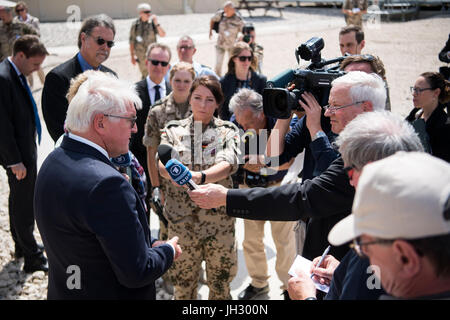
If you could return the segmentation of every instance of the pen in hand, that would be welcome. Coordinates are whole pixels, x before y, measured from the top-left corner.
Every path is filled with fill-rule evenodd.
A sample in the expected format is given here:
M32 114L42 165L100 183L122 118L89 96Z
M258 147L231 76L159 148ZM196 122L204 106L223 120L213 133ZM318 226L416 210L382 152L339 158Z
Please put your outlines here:
M330 244L325 250L322 255L319 261L316 265L315 268L319 267L322 263L325 257L328 253L331 247ZM313 278L314 274L313 272L311 275L311 279Z

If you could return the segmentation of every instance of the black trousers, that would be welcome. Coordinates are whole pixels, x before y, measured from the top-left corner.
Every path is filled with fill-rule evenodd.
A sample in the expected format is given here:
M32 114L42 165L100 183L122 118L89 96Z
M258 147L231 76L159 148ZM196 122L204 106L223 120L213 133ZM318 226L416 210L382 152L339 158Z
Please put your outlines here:
M35 224L33 198L34 198L34 191L37 173L37 163L25 165L27 170L26 177L18 181L10 168L7 169L8 182L10 187L9 204L10 231L15 244L16 249L22 250L25 260L33 258L41 254L33 234Z

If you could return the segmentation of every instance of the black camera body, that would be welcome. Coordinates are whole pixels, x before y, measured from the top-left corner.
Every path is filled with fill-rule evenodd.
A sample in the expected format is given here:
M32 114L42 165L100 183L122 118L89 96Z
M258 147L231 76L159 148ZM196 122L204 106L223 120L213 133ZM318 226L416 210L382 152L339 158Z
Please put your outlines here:
M296 50L295 54L298 63L299 57L312 63L305 69L289 69L278 75L273 79L267 82L267 86L263 92L263 107L265 115L273 118L282 119L288 119L291 115L292 110L303 110L297 100L302 100L301 95L305 92L309 92L313 94L318 102L322 105L327 103L332 81L337 78L345 74L345 72L339 70L337 66L332 68L324 69L326 65L342 61L346 57L341 57L326 61L321 58L320 51L324 48L324 43L322 38L313 37L305 43L300 45Z

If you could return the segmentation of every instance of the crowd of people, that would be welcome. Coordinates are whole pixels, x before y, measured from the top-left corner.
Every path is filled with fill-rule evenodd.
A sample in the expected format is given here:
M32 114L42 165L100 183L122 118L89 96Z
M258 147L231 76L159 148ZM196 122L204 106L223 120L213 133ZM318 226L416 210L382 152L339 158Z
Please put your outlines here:
M179 61L174 63L171 49L157 39L167 35L148 3L137 6L138 18L132 23L129 40L131 63L138 66L143 78L134 84L118 79L117 73L103 65L112 50L116 33L114 21L104 13L84 19L78 35L78 53L44 75L41 66L48 53L39 36L39 20L29 14L27 5L21 1L14 7L17 17L12 18L12 8L0 6L0 162L8 175L10 228L15 247L15 259L24 258L24 272L48 271L48 299L155 299L155 280L161 277L176 300L196 300L203 272L211 300L231 299L230 284L237 272L237 256L235 218L244 218L243 254L251 282L237 297L241 300L257 299L269 291L267 260L263 243L265 222L270 221L276 252L276 268L285 300L344 299L387 299L408 298L449 299L450 293L450 121L447 108L450 102L450 82L440 72L426 71L410 82L414 107L406 119L392 113L385 67L379 56L362 52L366 44L360 18L367 8L367 1L353 1L354 8L343 6L349 25L341 29L338 38L343 60L334 67L345 72L331 83L330 91L319 97L305 90L287 119L272 118L264 112L264 90L268 79L263 73L263 47L255 42L255 28L241 17L230 0L210 19L209 34L218 33L215 70L195 61L196 45L188 34L179 39L175 50ZM56 148L37 171L37 144L41 143L42 125L31 90L30 75L37 70L43 85L41 107L44 121ZM312 261L311 275L296 269L296 276L287 274L297 254ZM184 165L189 172L191 191L171 179ZM149 226L151 208L160 218L159 240L151 236ZM171 150L171 157L181 165L169 167L158 150L162 145ZM368 286L368 267L373 268L382 285ZM33 235L35 220L44 244L38 244ZM328 295L316 291L316 284L329 285ZM438 56L448 62L448 44ZM228 59L226 74L221 73L226 53ZM321 253L331 244L331 248L324 257Z

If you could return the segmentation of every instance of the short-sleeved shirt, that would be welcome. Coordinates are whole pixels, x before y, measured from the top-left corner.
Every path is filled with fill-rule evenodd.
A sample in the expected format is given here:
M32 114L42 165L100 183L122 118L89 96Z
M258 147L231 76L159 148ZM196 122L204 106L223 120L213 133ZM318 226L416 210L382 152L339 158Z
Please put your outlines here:
M9 56L11 56L13 52L13 45L14 41L22 36L27 34L38 35L38 33L32 26L22 22L16 21L12 21L10 24L0 23L0 61L2 61Z
M351 10L356 9L360 9L358 10L363 11L367 10L368 6L368 0L345 0L343 5L343 9ZM350 16L346 15L346 21L347 25L354 24L352 25L362 26L362 14L357 14Z
M173 98L173 92L160 101L160 103L155 104L150 110L148 114L146 123L145 128L145 134L143 138L143 143L146 147L150 147L157 148L161 141L161 131L169 121L175 120L179 120L184 119L190 116L192 112L188 102L184 103L186 104L178 105L176 104Z
M134 45L134 48L146 51L149 45L157 41L157 31L151 19L145 22L140 19L135 20L132 25L130 31L129 43Z
M228 162L232 167L229 176L222 180L215 182L228 188L232 188L232 183L231 174L238 170L239 142L239 133L237 127L231 122L213 118L206 128L202 130L202 124L199 122L195 123L192 115L186 119L180 120L170 121L162 131L161 136L161 144L166 144L171 146L178 152L180 161L192 171L203 171L223 161ZM211 214L208 210L200 209L189 197L184 188L177 187L168 183L165 197L166 201L164 210L166 217L171 223L175 223L183 221L187 219L200 219L200 216ZM216 211L228 221L232 222L225 213L224 206Z
M219 33L217 42L217 46L224 49L229 49L233 47L236 41L238 34L242 29L244 25L244 22L241 16L236 13L231 17L222 16L223 11L220 10L213 16L212 21L216 22L220 21L219 26Z

